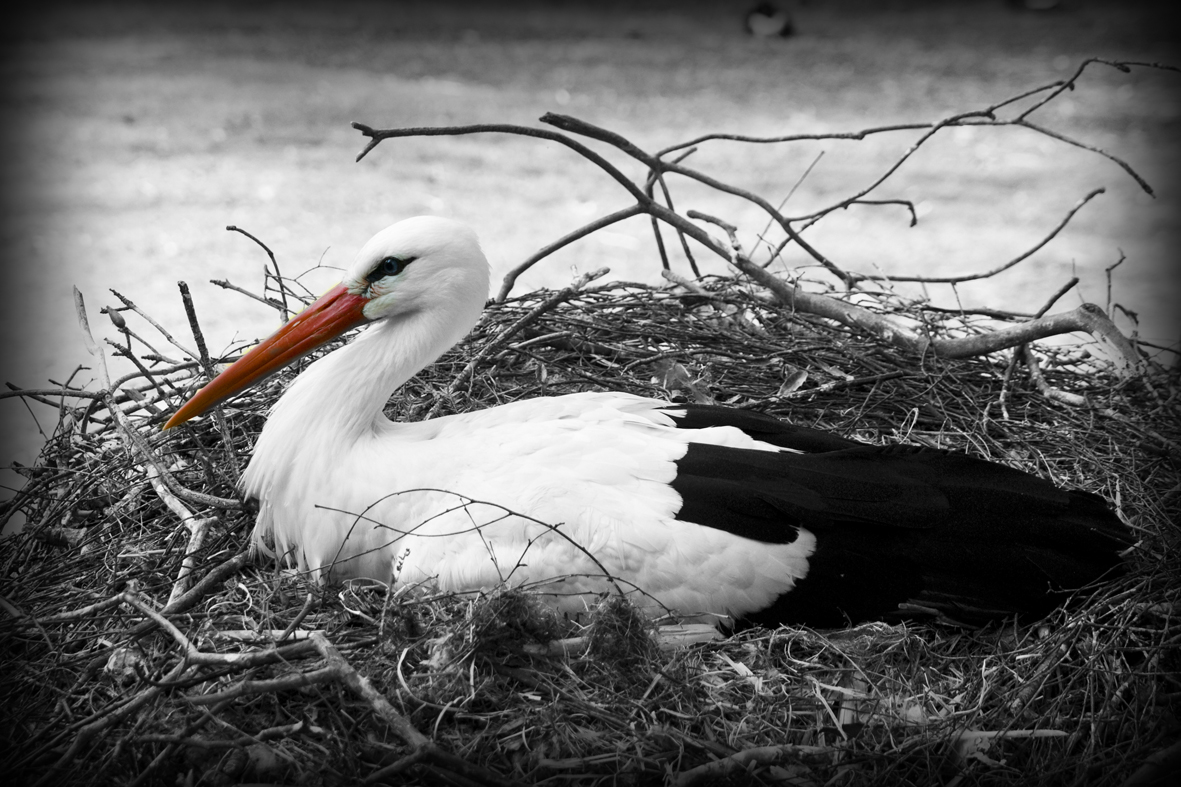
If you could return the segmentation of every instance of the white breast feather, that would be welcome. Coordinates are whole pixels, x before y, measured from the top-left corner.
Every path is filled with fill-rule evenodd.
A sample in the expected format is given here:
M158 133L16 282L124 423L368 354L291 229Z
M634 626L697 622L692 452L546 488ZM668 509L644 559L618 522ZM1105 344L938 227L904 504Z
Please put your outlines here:
M670 483L690 441L776 451L729 426L697 430L676 429L658 401L617 393L588 393L523 401L482 411L411 424L384 423L346 446L330 431L304 430L299 451L286 444L285 429L265 430L244 480L245 491L262 502L254 539L262 545L267 538L302 570L339 577L361 576L399 583L437 582L441 589L461 591L542 583L565 612L580 614L592 594L611 590L602 569L620 579L619 585L654 615L667 608L686 618L708 620L763 608L804 576L816 539L804 530L792 544L768 545L674 518L682 502Z

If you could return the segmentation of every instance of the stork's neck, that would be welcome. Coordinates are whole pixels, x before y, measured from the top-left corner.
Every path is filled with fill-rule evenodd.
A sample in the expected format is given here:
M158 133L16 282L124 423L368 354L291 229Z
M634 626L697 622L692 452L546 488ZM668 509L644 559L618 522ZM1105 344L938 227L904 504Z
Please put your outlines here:
M399 319L381 320L364 329L352 342L320 359L299 375L273 409L255 451L256 456L268 448L268 438L282 433L290 440L326 435L339 446L346 446L388 424L382 411L391 394L416 373L434 361L469 331L474 321L427 312L418 312Z

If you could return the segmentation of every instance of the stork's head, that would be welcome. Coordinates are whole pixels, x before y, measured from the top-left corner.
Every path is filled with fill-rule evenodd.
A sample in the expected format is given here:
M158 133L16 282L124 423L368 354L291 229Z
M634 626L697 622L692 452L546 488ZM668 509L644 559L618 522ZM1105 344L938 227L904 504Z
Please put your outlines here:
M379 320L399 321L425 316L460 325L465 332L488 296L489 268L473 230L460 222L437 217L423 216L400 221L373 236L358 253L342 281L207 384L173 415L163 428L171 428L201 414L274 373L356 326Z

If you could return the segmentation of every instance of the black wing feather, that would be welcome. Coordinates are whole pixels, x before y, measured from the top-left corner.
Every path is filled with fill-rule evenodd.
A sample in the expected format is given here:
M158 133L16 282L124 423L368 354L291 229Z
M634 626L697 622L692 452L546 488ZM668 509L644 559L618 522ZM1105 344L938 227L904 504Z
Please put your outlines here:
M1065 591L1079 588L1120 567L1119 552L1130 544L1127 530L1098 495L1062 489L1030 474L958 453L911 446L876 447L844 440L848 447L837 449L831 440L821 453L801 454L693 444L679 463L674 487L684 501L676 517L767 543L791 543L804 527L818 538L807 576L769 608L747 616L752 622L837 626L862 620L903 618L910 607L920 606L968 623L1015 613L1045 615L1063 600Z

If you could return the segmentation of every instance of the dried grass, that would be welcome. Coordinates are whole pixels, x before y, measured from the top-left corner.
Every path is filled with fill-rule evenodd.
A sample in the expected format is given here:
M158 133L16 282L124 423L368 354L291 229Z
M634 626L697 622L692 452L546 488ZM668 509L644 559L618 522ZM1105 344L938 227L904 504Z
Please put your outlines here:
M227 784L245 780L308 785L359 783L476 784L1094 785L1120 783L1181 735L1181 611L1178 530L1178 372L1152 363L1144 377L1122 382L1080 347L1037 347L1045 384L1087 398L1087 406L1068 407L1037 391L1003 354L958 361L914 357L817 318L786 313L732 280L710 280L710 297L623 283L569 294L534 293L493 306L471 338L409 383L389 405L394 419L473 409L533 396L603 388L748 406L873 442L898 440L960 449L1107 496L1140 538L1129 575L1037 625L965 630L927 625L867 625L845 631L748 629L723 640L661 650L651 624L610 598L582 631L517 590L462 597L365 585L320 589L294 573L248 563L244 555L253 514L179 500L210 522L201 547L190 556L197 586L175 587L190 536L101 400L62 405L59 425L6 517L20 509L30 524L0 545L3 591L2 768L9 784ZM162 415L203 378L194 363L171 364L139 354L152 376L123 381L116 403L181 487L228 499L254 439L290 371L225 408L225 433L209 423L161 434ZM957 336L980 330L991 318L922 311L882 296L871 308L918 319L936 335ZM412 753L395 722L398 714L471 771ZM331 666L339 656L368 681L371 695ZM469 360L489 345L492 349L465 375ZM383 716L377 694L393 705Z

